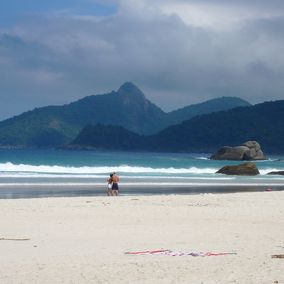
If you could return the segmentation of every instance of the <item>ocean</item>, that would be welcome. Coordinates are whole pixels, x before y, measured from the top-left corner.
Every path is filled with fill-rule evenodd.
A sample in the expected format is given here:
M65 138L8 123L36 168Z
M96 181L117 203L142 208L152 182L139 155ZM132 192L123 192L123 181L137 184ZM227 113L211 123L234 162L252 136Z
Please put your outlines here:
M284 176L276 175L267 175L268 172L284 170L284 156L278 155L270 155L268 160L255 162L261 174L253 177L241 176L227 176L220 174L216 174L216 171L225 165L240 164L236 161L215 161L209 159L210 154L180 153L155 153L133 152L79 151L18 149L8 150L0 149L0 198L19 198L65 196L80 196L105 195L106 189L106 180L111 172L117 172L120 177L120 195L139 194L180 194L226 192L270 190L284 190Z

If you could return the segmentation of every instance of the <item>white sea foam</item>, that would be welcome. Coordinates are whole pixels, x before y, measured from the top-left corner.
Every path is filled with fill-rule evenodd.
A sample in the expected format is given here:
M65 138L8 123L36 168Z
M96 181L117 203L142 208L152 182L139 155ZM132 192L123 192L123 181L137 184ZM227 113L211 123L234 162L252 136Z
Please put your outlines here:
M245 182L217 182L207 183L199 181L200 182L194 181L196 182L186 182L182 183L178 182L121 182L120 184L122 188L129 187L129 186L134 187L162 187L166 186L173 187L178 187L199 186L206 187L227 186L232 186L236 187L241 186L283 186L283 182L276 181L272 182L271 181L261 182L257 181ZM0 183L0 187L15 187L32 186L61 187L69 187L71 186L78 187L78 186L83 187L84 186L93 188L97 186L105 188L107 183L97 182L87 182L89 183L83 182L55 182L51 183L41 182L29 182L25 183L21 182L14 182L12 183Z
M10 162L5 163L0 163L0 178L73 178L88 179L105 178L109 173L114 171L118 172L123 179L145 179L143 178L152 179L190 179L194 177L205 180L208 179L220 180L222 179L227 180L237 178L231 176L215 175L217 168L210 167L204 168L193 167L185 168L176 168L172 167L166 168L157 168L125 165L111 166L93 166L89 167L85 166L81 167L77 167L53 165L38 165L40 166L25 164L14 164ZM284 176L271 176L266 174L272 171L280 171L276 168L268 168L260 170L261 175L256 177L250 177L250 179L256 178L257 179L261 179L261 177L265 177L265 179L276 179L281 180ZM242 179L244 177L238 177L238 179Z
M259 171L261 175L265 175L269 173L269 172L278 171L279 171L279 169L273 168L268 168L266 169L260 169Z
M29 173L37 173L70 174L106 174L115 171L121 173L138 173L177 174L213 174L218 170L215 168L199 168L195 167L185 168L175 168L171 167L167 168L158 168L144 167L124 165L113 166L91 167L84 166L82 167L72 167L53 165L54 166L44 165L39 165L39 166L24 164L15 164L9 162L5 163L0 163L0 172Z

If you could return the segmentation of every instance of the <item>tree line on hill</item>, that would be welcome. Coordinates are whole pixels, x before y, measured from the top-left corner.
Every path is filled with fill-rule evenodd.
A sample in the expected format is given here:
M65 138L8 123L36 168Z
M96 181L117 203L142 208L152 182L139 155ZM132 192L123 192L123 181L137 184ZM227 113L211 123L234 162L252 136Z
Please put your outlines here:
M185 121L180 124L169 127L153 135L140 135L118 126L93 125L89 125L84 128L77 137L67 148L96 149L146 151L181 152L213 152L218 148L225 145L238 145L247 140L257 140L261 145L265 152L272 153L284 153L284 100L269 102L258 104L254 106L235 108L231 110L223 111L197 116Z
M217 98L198 104L192 105L167 113L163 111L157 106L146 99L145 95L133 83L125 83L116 91L101 95L92 95L62 106L49 106L26 112L18 116L0 122L0 146L5 147L62 147L66 149L88 149L177 152L211 152L224 145L236 145L248 140L258 140L265 152L276 153L284 153L284 146L282 142L284 137L284 101L267 102L251 106L248 102L236 97L225 97Z

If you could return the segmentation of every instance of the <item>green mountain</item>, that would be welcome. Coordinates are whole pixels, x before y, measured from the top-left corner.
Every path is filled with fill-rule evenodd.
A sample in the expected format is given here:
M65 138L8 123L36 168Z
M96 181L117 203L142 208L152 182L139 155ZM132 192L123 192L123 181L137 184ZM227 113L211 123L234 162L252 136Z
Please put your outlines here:
M120 126L104 125L98 124L96 125L88 125L83 129L72 143L72 144L65 146L65 148L74 149L93 149L93 148L97 149L120 150L139 150L145 146L144 141L145 136L142 136L138 134L128 130Z
M168 118L172 121L173 121L177 124L185 120L188 120L195 116L205 114L207 114L220 111L232 109L236 107L246 106L250 106L251 104L244 100L237 97L221 97L219 98L215 98L198 104L194 104L189 106L186 106L182 108L168 113Z
M144 94L135 86L131 83L125 83L120 87L118 91L102 95L95 95L89 96L72 103L61 106L51 106L40 108L26 112L13 118L0 122L0 145L13 145L46 147L62 145L69 142L75 138L83 127L89 124L95 124L100 123L105 124L120 125L130 130L140 133L153 133L161 129L167 125L166 120L166 114L158 107L145 98Z
M142 136L119 129L113 129L109 133L102 125L96 133L97 139L92 136L98 126L90 126L82 132L86 135L79 135L73 144L77 146L86 146L103 149L118 149L155 151L176 152L212 152L225 145L239 145L248 140L255 140L260 143L264 152L271 153L284 153L284 100L281 101L267 102L253 106L235 108L231 110L212 113L207 115L197 116L180 124L169 127L154 135ZM129 135L129 141L134 141L126 145L123 141L127 141L127 135ZM111 132L116 133L115 140L112 140ZM95 140L100 138L100 144Z
M178 125L169 127L155 135L149 137L147 144L151 145L151 149L167 151L211 152L224 145L239 145L245 141L252 140L258 141L261 145L264 152L273 153L284 153L284 100L281 101L267 102L252 106L235 108L227 111L223 111L195 117Z
M97 124L122 126L130 131L136 132L143 135L147 135L155 133L166 127L180 122L191 117L195 114L200 114L221 109L228 109L248 103L236 98L227 98L225 97L206 102L169 113L166 113L154 104L147 100L144 94L133 83L125 83L116 91L106 94L89 96L74 102L61 106L49 106L35 109L24 113L18 116L0 122L0 146L47 147L54 147L66 144L73 140L86 125Z

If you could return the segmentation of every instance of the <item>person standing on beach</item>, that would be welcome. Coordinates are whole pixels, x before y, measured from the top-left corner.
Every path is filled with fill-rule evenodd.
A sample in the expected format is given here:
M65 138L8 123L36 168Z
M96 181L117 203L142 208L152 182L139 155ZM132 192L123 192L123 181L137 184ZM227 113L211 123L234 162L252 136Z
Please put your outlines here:
M112 177L113 179L113 174L110 174L110 176L107 180L107 194L108 196L112 196L113 195L112 190L113 182Z
M114 172L112 176L112 195L117 196L118 196L119 190L119 188L118 183L120 179L118 175Z

